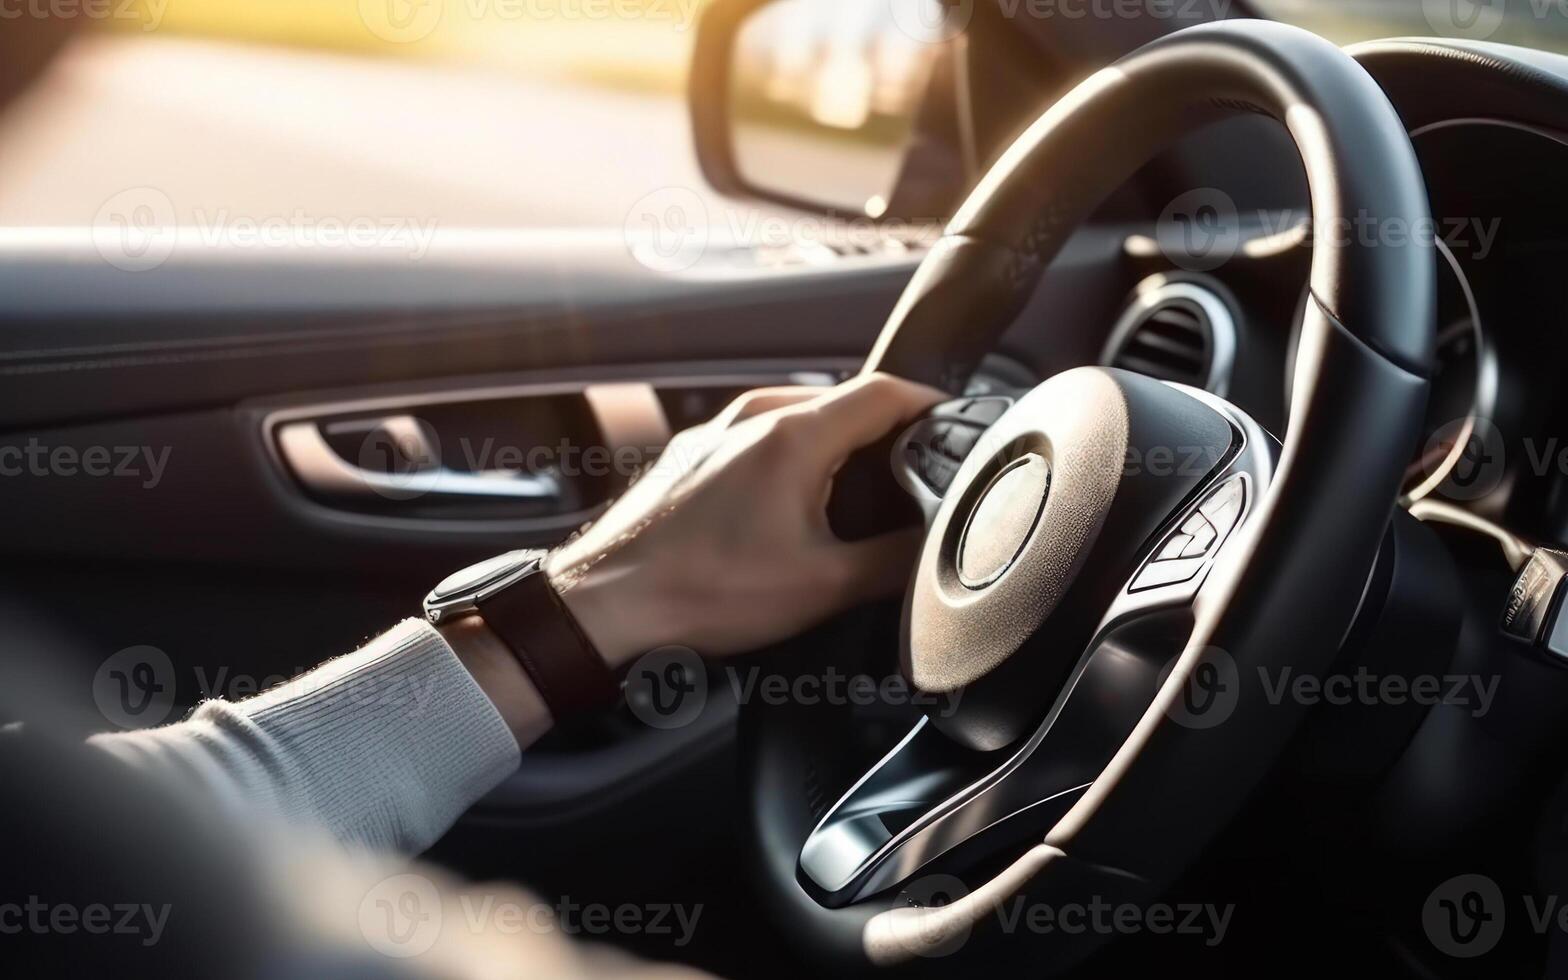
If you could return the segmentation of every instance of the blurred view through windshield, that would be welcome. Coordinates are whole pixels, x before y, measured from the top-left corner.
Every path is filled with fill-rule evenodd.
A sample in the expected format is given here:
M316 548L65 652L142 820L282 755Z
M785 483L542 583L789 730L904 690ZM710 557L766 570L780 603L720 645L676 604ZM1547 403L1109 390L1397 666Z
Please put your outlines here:
M682 92L697 18L706 0L13 0L0 9L0 31L16 18L68 7L78 34L34 89L0 116L0 228L89 227L119 206L167 225L212 225L238 215L255 221L361 217L460 228L620 227L648 196L672 191L702 202L713 225L726 215L697 170ZM1254 0L1248 9L1302 24L1342 43L1374 36L1428 34L1491 39L1568 50L1561 19L1536 14L1565 0ZM788 192L797 184L874 215L902 157L898 131L859 175L802 172L820 160L785 159L764 140L740 161L755 183ZM888 23L929 0L821 0L810 5L821 15L839 17L824 38ZM846 85L841 71L817 80L837 101L811 105L813 119L833 121L824 108L854 110L857 123L872 101L845 102ZM1015 17L1054 5L1003 4ZM856 43L879 57L908 47ZM755 122L743 101L741 135ZM1217 14L1241 0L1210 0Z
M705 193L693 154L682 91L699 0L116 0L100 8L30 94L0 118L0 227L89 225L102 204L127 188L150 185L168 194L180 225L220 212L251 215L388 215L437 221L444 227L619 226L640 196L673 185Z

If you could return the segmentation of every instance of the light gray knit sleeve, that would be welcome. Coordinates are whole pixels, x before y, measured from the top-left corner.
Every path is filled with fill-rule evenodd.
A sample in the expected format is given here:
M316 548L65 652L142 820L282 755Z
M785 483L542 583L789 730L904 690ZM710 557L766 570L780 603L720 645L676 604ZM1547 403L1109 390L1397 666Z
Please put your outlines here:
M519 765L519 747L502 717L438 632L421 620L407 620L351 654L338 658L271 690L238 703L207 701L181 723L148 730L95 736L88 742L130 763L209 792L231 812L324 827L341 841L405 853L420 852L440 837L465 810Z

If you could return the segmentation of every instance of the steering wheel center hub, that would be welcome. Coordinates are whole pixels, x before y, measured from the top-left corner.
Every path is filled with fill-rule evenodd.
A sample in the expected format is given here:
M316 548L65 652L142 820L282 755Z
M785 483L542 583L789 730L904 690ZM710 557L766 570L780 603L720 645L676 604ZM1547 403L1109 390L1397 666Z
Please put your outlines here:
M1232 429L1216 412L1182 391L1149 378L1114 369L1079 368L1054 376L1027 394L992 426L960 469L931 524L917 570L904 623L904 670L916 689L935 694L963 693L957 707L931 722L961 743L989 751L1012 743L1035 723L1087 640L1089 610L1102 609L1125 578L1160 521L1207 477L1232 445Z
M1045 503L1051 480L1051 468L1045 458L1036 453L1029 453L1007 465L994 477L971 514L959 544L957 568L960 581L969 589L981 589L995 581L1011 567L1034 529Z

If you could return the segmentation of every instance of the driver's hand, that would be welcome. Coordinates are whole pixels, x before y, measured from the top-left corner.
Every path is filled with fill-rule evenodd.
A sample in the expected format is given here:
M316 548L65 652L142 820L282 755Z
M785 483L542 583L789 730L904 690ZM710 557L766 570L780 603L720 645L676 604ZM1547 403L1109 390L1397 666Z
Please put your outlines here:
M830 531L826 511L833 475L854 450L873 443L947 396L934 389L881 374L858 377L833 389L779 388L757 390L740 398L713 421L677 435L661 457L600 520L553 555L548 571L575 617L606 658L615 666L657 647L679 643L711 657L749 651L786 638L858 603L896 594L906 582L921 537L915 528L849 544Z

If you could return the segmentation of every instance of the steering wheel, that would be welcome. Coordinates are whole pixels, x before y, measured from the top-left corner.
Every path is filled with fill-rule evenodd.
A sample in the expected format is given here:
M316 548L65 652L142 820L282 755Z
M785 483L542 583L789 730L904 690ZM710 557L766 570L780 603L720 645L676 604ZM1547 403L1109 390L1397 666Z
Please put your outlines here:
M1265 113L1288 128L1306 170L1316 233L1283 446L1235 406L1209 394L1118 370L1082 367L1055 376L1016 400L959 399L940 407L900 436L891 461L898 481L925 512L927 532L901 615L900 671L934 706L871 771L830 780L843 732L812 714L757 707L743 717L751 812L770 912L783 929L840 971L883 968L976 949L1027 950L1032 969L1068 967L1106 937L1095 930L1004 937L996 908L1018 897L1054 904L1151 900L1194 862L1277 760L1305 709L1266 698L1263 677L1323 673L1349 628L1389 519L1422 416L1434 346L1435 251L1417 235L1350 235L1349 228L1431 227L1422 176L1401 122L1372 77L1327 40L1282 24L1239 20L1192 28L1155 41L1089 78L1051 107L1010 147L963 205L915 273L865 365L957 392L1026 300L1069 234L1148 158L1188 131L1234 113Z

